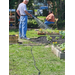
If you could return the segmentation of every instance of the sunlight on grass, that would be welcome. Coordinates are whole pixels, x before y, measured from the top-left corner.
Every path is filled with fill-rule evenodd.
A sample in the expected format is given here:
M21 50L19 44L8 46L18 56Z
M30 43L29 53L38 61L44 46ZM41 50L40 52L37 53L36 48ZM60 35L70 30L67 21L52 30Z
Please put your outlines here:
M17 44L12 44L14 45L9 45L9 75L38 75L38 72L35 67L34 64L33 58L31 52L31 48L32 46L25 46ZM36 63L36 65L41 72L41 74L39 75L65 75L65 61L66 60L62 59L61 60L53 54L50 47L46 47L43 45L39 46L33 46L32 50L32 52L34 56ZM27 31L27 37L29 38L33 38L43 36L45 35L37 35L37 31L36 31L33 29L29 31ZM11 35L19 34L18 29L16 30L10 30L9 33ZM32 42L24 40L23 44L27 44L32 43Z
M16 75L14 74L19 75L37 75L38 73L38 72L34 66L34 63L33 58L31 54L31 46L24 46L20 45L16 44L18 45L12 44L14 45L9 45L9 50L10 48L9 53L9 63L10 67L9 68L10 70L9 71L10 75ZM65 75L64 71L65 73L65 64L64 60L61 60L54 55L51 51L51 50L50 46L49 48L45 48L44 46L33 46L32 52L33 52L36 63L36 65L39 69L41 71L41 75Z

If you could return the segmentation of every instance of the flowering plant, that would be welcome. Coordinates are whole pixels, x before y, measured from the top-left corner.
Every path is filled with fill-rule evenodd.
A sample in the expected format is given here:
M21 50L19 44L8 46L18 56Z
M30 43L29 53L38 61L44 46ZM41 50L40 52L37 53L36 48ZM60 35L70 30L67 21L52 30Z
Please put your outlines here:
M39 32L43 33L41 32L46 32L44 30L40 28L39 31Z
M55 37L56 40L60 39L58 38L60 37Z
M65 52L65 43L61 43L63 44L58 44L59 47L62 52Z
M57 43L58 42L53 42L53 45L56 45Z
M61 51L64 52L65 48L64 46L62 49L61 47Z
M49 36L48 35L46 39L49 41L53 40L51 39L53 38Z
M42 32L42 29L40 27L39 31Z
M66 51L65 50L65 43L62 43L60 46L62 52Z

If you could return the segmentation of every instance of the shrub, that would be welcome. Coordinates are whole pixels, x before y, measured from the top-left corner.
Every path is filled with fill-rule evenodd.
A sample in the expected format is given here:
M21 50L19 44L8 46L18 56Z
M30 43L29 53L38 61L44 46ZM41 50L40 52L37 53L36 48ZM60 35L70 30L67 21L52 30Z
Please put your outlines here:
M37 28L38 26L37 22L34 20L28 20L28 28Z

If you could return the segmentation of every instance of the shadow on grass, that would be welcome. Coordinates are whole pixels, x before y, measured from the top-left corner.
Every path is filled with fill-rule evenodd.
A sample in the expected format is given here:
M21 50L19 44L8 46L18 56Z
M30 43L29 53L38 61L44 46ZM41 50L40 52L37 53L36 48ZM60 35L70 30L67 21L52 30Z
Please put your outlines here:
M19 30L17 29L12 29L10 30L9 31L9 35L14 35L19 34Z
M9 32L14 32L12 31L17 32L20 30L18 29L9 29Z

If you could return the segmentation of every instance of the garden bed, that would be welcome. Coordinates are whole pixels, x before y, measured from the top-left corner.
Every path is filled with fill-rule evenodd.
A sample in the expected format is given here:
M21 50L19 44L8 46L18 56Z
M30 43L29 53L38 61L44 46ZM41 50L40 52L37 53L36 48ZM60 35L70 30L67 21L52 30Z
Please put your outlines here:
M63 52L59 49L58 48L58 47L53 46L55 45L51 45L51 49L54 54L61 59L65 59L65 52Z
M44 29L40 28L38 31L38 33L46 33L44 34L51 35L59 35L65 31L61 31L60 29L60 31L56 29L55 30L49 29ZM42 34L40 34L40 35L41 35Z
M18 35L9 35L9 44L14 44L18 43Z
M57 46L58 44L60 45L64 43L65 43L65 39L64 38L63 40L61 35L51 35L50 37L52 38L51 41L47 40L47 36L43 36L36 38L31 38L30 41L38 43L47 44L51 44L51 49L54 54L61 59L65 59L65 52L62 52L60 48L60 47ZM57 40L54 38L59 37L59 39ZM54 46L53 43L57 43L55 44L56 46Z
M52 37L52 39L53 40L49 41L45 38L48 38L46 36L42 36L37 38L31 38L30 41L34 42L39 43L52 44L54 42L58 42L56 43L61 44L65 42L65 39L62 39L62 36L58 35L52 35L49 37ZM57 40L55 38L57 36L60 38Z
M46 32L47 35L59 35L59 33L52 33Z
M45 35L47 33L43 32L37 32L39 36L40 35Z

